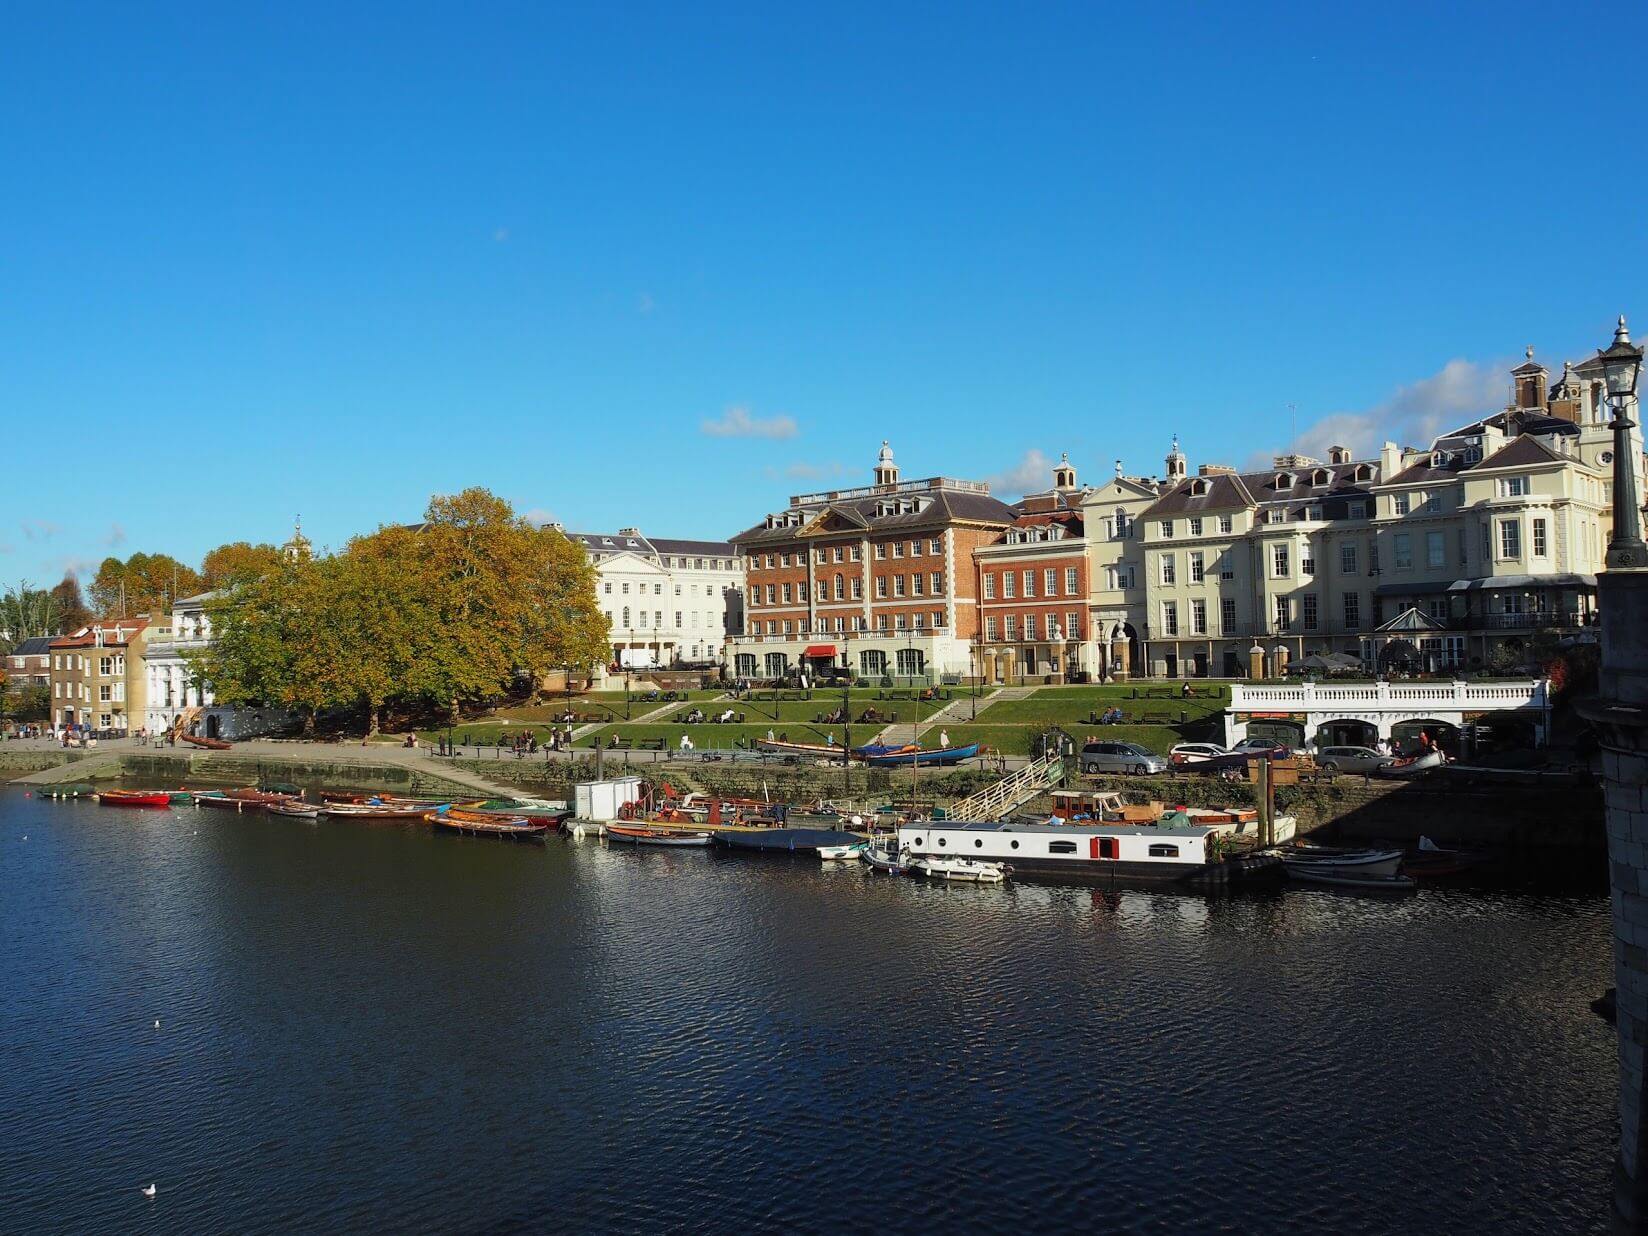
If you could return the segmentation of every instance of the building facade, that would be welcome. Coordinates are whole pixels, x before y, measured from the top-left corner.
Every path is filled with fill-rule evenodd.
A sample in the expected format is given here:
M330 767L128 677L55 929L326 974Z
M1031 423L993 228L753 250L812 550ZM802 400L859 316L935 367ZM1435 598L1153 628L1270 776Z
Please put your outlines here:
M564 533L583 548L597 575L597 600L608 620L613 654L605 673L633 667L709 666L722 664L728 639L743 630L743 575L735 547L730 543L645 537L637 528L624 528L615 533Z
M184 708L209 706L214 703L210 685L196 680L190 670L187 658L204 650L211 640L212 630L207 605L217 594L209 592L177 600L169 618L150 627L143 656L145 687L145 727L152 732L168 730Z
M7 687L18 689L31 686L48 686L51 680L51 636L36 636L18 642L4 658Z
M884 441L869 487L793 496L787 507L733 537L745 574L746 632L731 641L731 671L742 677L774 678L796 672L845 669L866 677L892 676L928 682L941 675L960 677L971 674L979 619L974 550L996 542L1021 512L991 496L986 483L937 477L902 482L889 445Z
M145 713L145 679L142 667L149 620L140 617L132 619L105 619L50 642L51 716L56 724L86 727L92 731L120 735L142 726Z

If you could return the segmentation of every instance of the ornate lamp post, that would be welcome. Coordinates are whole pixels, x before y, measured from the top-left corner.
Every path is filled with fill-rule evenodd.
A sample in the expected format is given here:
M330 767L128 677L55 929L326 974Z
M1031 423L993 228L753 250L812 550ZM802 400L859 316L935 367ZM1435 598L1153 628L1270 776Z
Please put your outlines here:
M1611 347L1598 353L1603 367L1606 391L1614 413L1610 426L1614 436L1613 483L1613 530L1605 557L1608 569L1631 569L1648 568L1648 548L1641 537L1640 498L1636 491L1636 453L1631 432L1635 425L1631 415L1644 349L1631 343L1625 317L1621 314Z

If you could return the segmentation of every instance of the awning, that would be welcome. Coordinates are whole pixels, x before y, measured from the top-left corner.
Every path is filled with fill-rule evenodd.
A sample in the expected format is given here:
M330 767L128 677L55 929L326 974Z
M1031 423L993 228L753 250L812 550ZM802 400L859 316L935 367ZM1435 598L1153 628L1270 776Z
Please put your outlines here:
M833 658L836 654L836 647L832 644L809 645L802 654L805 658L814 658L818 657Z
M1524 590L1536 588L1597 588L1596 576L1585 573L1565 573L1539 576L1522 574L1480 578L1467 581L1457 581L1450 587L1451 592L1508 589Z

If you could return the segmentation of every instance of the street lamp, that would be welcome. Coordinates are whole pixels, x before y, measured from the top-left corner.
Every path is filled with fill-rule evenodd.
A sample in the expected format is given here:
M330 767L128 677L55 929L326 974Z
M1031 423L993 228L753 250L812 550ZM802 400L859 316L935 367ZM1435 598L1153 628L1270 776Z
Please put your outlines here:
M1641 534L1639 500L1636 490L1636 449L1633 445L1631 431L1636 424L1629 418L1645 349L1631 344L1625 317L1621 314L1611 347L1599 352L1607 394L1614 412L1610 427L1614 435L1613 530L1606 557L1606 566L1615 569L1648 569L1648 551Z

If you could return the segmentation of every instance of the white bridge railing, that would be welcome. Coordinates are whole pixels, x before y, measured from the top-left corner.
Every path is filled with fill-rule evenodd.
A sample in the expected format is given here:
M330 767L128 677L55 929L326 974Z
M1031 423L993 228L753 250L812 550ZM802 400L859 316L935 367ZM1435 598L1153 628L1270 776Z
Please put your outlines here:
M1353 709L1359 711L1412 711L1415 707L1474 712L1546 708L1548 680L1533 680L1485 683L1449 682L1383 682L1344 684L1306 682L1297 685L1275 686L1233 685L1230 709L1234 712L1271 711L1309 712L1336 709Z

